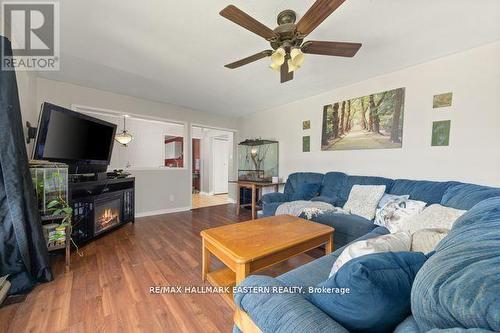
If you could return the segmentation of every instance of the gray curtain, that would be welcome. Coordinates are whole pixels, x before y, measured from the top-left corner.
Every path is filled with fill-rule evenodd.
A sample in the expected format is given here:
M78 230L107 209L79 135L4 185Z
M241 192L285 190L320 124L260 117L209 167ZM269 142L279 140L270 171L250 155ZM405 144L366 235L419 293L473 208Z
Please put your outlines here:
M12 284L9 294L23 293L30 290L36 282L46 282L52 280L52 274L48 262L48 253L43 235L32 182L28 165L28 160L24 137L15 71L0 71L0 277L9 273L9 280ZM6 37L0 36L1 42L6 56L12 56L12 51L10 42ZM0 56L3 63L4 53Z

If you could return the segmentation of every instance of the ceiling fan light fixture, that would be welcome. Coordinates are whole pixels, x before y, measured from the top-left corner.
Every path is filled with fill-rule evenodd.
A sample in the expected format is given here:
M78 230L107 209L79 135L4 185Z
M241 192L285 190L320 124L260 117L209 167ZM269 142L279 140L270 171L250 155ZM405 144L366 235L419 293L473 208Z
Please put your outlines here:
M290 53L290 61L294 68L295 67L297 69L301 67L303 65L305 58L305 56L303 52L302 52L300 48L292 48L291 52Z
M270 66L269 64L269 68L273 69L271 70L279 71L281 67L280 65L277 65L273 63L272 62Z
M288 62L288 71L289 73L293 72L298 69L300 68L296 66L295 66L290 58L287 62Z
M317 0L295 24L297 17L295 11L287 9L279 13L277 19L278 27L271 29L240 9L233 5L229 5L220 12L221 16L231 21L270 42L271 49L266 50L226 65L227 68L234 69L268 57L272 58L270 68L280 72L280 82L284 83L293 80L293 72L302 67L306 53L326 56L347 57L354 57L363 44L359 43L322 41L304 41L305 37L311 34L321 23L341 6L345 0Z
M271 56L271 62L272 60L271 68L275 69L276 67L278 70L285 61L286 52L284 48L280 47L279 48L275 50Z

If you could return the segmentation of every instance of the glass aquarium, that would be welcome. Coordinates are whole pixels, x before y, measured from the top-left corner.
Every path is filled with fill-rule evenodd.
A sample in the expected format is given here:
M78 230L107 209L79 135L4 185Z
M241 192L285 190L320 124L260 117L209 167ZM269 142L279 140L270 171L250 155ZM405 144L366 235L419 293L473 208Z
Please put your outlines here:
M276 141L257 139L252 140L248 139L238 144L238 163L239 168L238 173L238 180L270 182L273 177L278 177L278 142Z
M52 212L47 208L48 203L55 199L62 198L67 202L68 190L68 167L66 164L41 161L30 161L30 171L36 193L38 207L42 216L47 215L51 215Z

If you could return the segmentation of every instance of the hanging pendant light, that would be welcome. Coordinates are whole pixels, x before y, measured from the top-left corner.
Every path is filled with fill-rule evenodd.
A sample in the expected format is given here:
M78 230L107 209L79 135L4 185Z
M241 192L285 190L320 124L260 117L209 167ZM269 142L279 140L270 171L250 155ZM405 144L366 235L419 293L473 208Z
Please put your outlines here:
M126 129L126 118L129 116L124 116L123 119L123 131L115 135L115 140L121 144L122 146L127 147L127 146L133 139L134 138L132 134L128 133Z

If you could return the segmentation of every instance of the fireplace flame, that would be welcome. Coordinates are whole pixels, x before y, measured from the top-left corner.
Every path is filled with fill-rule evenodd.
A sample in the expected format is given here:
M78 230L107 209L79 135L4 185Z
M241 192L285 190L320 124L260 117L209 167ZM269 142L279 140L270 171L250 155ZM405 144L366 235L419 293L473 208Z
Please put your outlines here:
M102 215L98 218L98 222L100 226L100 229L104 229L110 225L118 224L119 222L119 216L117 211L112 209L105 209Z

